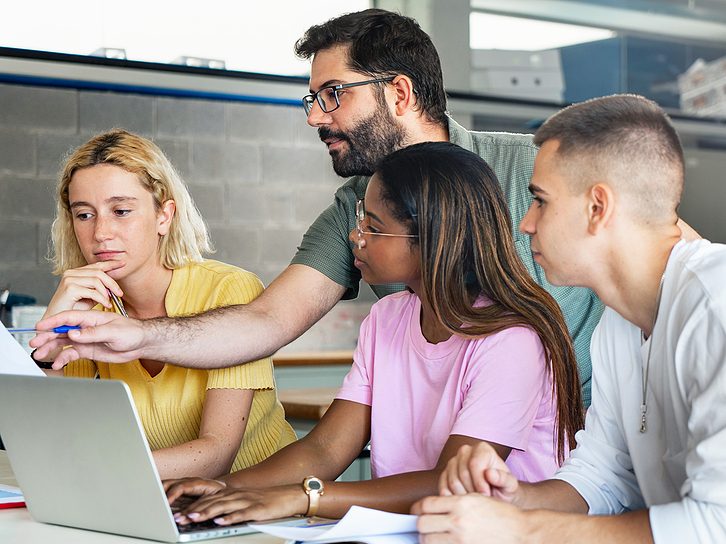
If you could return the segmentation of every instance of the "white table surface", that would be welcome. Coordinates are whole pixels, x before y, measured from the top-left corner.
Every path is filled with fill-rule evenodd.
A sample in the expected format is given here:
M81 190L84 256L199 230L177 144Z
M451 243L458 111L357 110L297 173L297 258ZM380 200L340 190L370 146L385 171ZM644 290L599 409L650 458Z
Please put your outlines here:
M158 542L148 540L114 535L64 527L35 522L26 508L14 508L10 509L0 509L0 543L5 544L136 544L144 542ZM246 535L213 540L208 542L218 542L222 544L282 544L283 540L268 535L258 534ZM17 485L5 451L0 450L0 484L11 485Z

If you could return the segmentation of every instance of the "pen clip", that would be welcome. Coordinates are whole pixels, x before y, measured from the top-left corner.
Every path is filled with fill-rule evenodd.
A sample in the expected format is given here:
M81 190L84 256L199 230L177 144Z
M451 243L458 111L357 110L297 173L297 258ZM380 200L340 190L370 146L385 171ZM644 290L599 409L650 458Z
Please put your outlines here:
M127 313L120 298L114 293L110 290L107 291L113 303L116 307L121 315L125 317L129 317Z

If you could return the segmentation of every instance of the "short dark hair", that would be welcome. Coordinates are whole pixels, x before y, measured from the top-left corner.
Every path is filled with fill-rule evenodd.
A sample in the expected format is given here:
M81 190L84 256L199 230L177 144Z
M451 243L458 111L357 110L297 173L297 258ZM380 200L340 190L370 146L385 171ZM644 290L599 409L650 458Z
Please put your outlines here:
M412 80L418 106L432 122L446 126L446 98L439 56L430 38L412 18L381 9L369 9L363 11L346 14L309 28L295 44L295 53L299 58L309 59L318 52L337 45L349 45L349 64L351 69L371 77L405 75Z
M550 140L558 141L557 155L562 158L563 167L572 173L573 190L584 190L592 181L607 179L636 197L642 216L651 219L673 213L680 201L685 173L683 150L677 133L669 117L658 104L642 96L631 94L619 94L592 99L569 106L550 117L535 133L534 142L539 146Z

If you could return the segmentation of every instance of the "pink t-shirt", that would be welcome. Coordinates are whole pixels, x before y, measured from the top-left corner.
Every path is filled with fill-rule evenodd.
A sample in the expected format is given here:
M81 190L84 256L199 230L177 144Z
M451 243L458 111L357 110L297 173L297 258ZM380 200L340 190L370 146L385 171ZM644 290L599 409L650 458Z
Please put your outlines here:
M373 478L434 468L449 435L456 434L501 444L513 448L506 462L514 475L525 481L539 481L552 475L558 466L556 458L555 411L550 375L546 368L542 343L534 331L526 327L513 327L482 339L474 340L455 335L443 342L431 344L424 338L420 326L420 300L413 293L401 292L385 297L375 304L362 324L353 364L336 398L371 405L371 465Z

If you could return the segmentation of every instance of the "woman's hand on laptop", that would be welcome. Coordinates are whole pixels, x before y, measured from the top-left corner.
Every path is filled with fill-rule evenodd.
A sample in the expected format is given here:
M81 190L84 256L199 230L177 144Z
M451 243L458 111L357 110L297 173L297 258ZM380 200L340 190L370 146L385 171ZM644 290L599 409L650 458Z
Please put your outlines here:
M30 345L37 349L36 358L43 360L50 354L61 350L55 359L53 369L58 370L75 360L83 358L113 363L120 363L144 357L141 347L146 344L145 329L140 320L127 318L111 312L87 311L65 311L39 321L36 325L36 330L49 331L62 325L81 326L81 330L72 330L62 336L52 332L41 332L30 341Z
M200 497L216 493L226 488L226 484L222 481L202 478L183 478L179 479L168 479L163 481L162 484L167 495L168 501L170 505L174 505L175 502L182 497ZM188 500L186 504L192 504Z
M183 508L175 514L175 520L181 525L200 522L211 519L220 526L228 525L250 521L256 521L280 518L306 513L308 509L308 499L301 485L293 484L263 489L245 489L233 488L223 489L213 494L204 496ZM205 487L190 487L199 490Z

